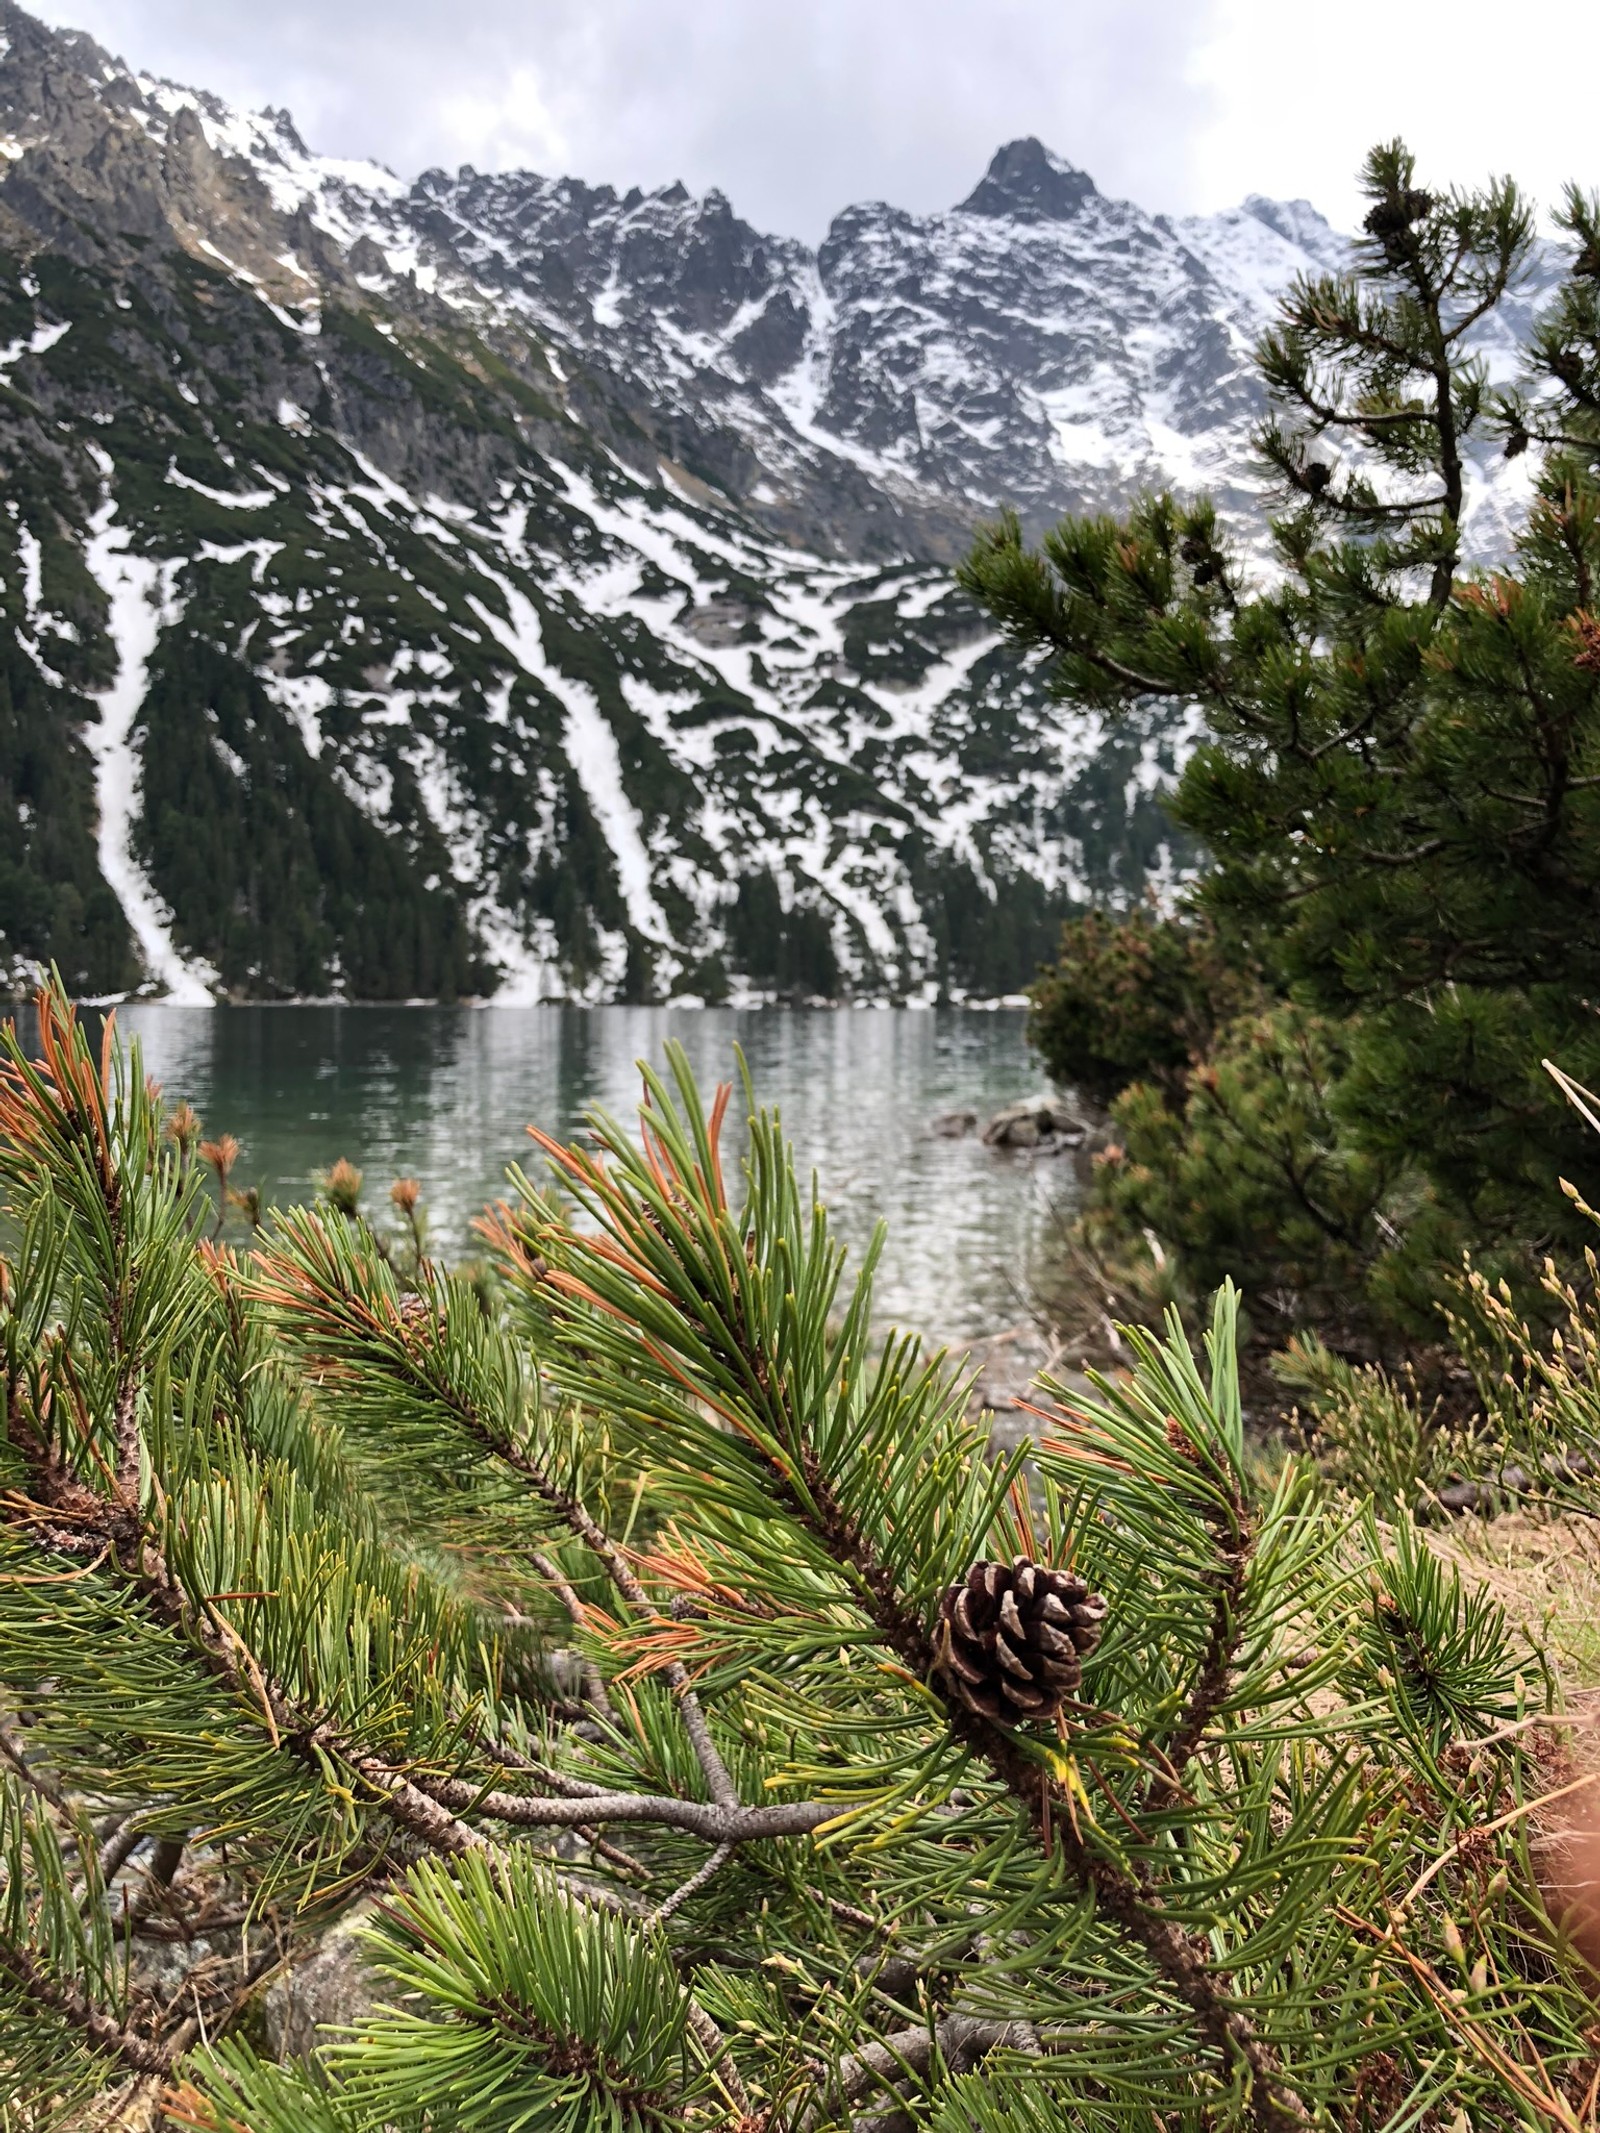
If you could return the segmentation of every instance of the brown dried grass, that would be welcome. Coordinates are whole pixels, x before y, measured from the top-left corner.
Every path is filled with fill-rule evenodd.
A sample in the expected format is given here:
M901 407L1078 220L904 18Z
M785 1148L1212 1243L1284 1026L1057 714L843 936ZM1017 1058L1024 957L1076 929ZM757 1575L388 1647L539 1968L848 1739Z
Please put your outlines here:
M1570 1699L1600 1687L1600 1522L1570 1514L1520 1510L1489 1521L1466 1518L1429 1534L1435 1551L1458 1565L1463 1575L1486 1587L1501 1604L1514 1627L1546 1650Z

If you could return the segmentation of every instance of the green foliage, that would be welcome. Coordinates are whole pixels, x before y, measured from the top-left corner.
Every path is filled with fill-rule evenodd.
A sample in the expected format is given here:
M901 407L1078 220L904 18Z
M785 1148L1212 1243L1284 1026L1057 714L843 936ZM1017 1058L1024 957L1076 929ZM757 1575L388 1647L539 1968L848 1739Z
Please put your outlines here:
M1050 1402L1041 1443L997 1458L944 1362L874 1327L870 1256L853 1281L773 1119L755 1107L742 1159L722 1146L731 1090L704 1108L681 1051L647 1080L637 1136L596 1115L581 1146L548 1147L576 1212L526 1189L482 1222L502 1301L373 1231L352 1172L266 1230L248 1264L207 1242L204 1184L133 1057L93 1057L62 999L42 996L37 1066L11 1042L0 1084L0 1164L8 1242L0 1298L5 1433L0 1552L0 2059L28 2133L59 2111L164 2083L168 2115L205 2133L840 2132L877 2118L946 2128L1395 2133L1463 2109L1480 2128L1590 2127L1565 2101L1591 2078L1591 2003L1541 1900L1523 1835L1561 1736L1553 1681L1531 1676L1497 1611L1438 1564L1417 1532L1333 1503L1306 1465L1253 1480L1236 1361L1238 1297L1222 1290L1198 1355L1174 1315L1160 1336L1129 1332L1127 1372ZM945 1667L941 1603L977 1562L1070 1568L1107 1600L1104 1635L1059 1711L1007 1726L984 1716ZM300 2067L273 2066L238 2030L252 1992L359 1898L380 1996Z
M1335 1485L1388 1502L1432 1499L1454 1511L1491 1509L1522 1501L1536 1512L1554 1509L1594 1516L1600 1502L1600 1261L1591 1245L1572 1276L1545 1260L1537 1318L1524 1309L1505 1279L1495 1279L1468 1259L1450 1287L1445 1310L1449 1334L1473 1395L1466 1419L1460 1419L1460 1387L1453 1417L1422 1396L1412 1372L1393 1373L1375 1366L1353 1369L1311 1339L1296 1342L1274 1367L1307 1400L1318 1459ZM1593 1224L1595 1212L1570 1187L1567 1194L1580 1218Z
M408 811L397 792L392 812L420 847L408 855L404 837L385 836L318 764L249 672L207 646L185 643L165 651L143 705L144 828L151 878L173 911L180 938L240 991L324 995L339 984L363 998L450 997L487 988L490 973L477 956L459 902L422 879L448 873L448 859L414 791Z
M1029 876L994 866L992 878L986 883L969 863L942 856L911 863L910 871L924 922L933 941L935 970L942 989L959 997L988 999L1020 993L1048 954L1072 901L1060 891L1051 891Z
M401 2006L369 2019L328 2049L330 2087L320 2092L263 2064L248 2050L224 2047L196 2075L207 2095L196 2118L220 2133L241 2113L251 2133L298 2133L322 2111L329 2132L354 2125L444 2125L471 2133L667 2133L699 2098L688 2045L684 1998L663 1943L573 1899L550 1864L520 1850L497 1862L474 1854L449 1872L429 1861L416 1868L371 1937L377 1971L401 1995Z
M741 877L726 919L728 950L733 966L756 986L788 996L833 998L839 990L840 974L827 915L814 906L795 902L786 911L778 884L770 870Z
M129 986L136 976L127 924L117 900L100 875L94 829L93 767L80 739L64 737L51 692L38 668L16 639L22 615L20 556L5 553L4 639L0 643L0 989L9 990L23 968L59 967L73 988L98 993ZM19 529L0 519L0 536Z
M422 2000L422 2010L373 2023L338 2054L363 2111L379 2117L421 2108L470 2133L501 2133L519 2125L564 2133L616 2128L616 2133L650 2133L679 2124L699 2085L691 2072L683 1995L664 1944L582 1904L564 1890L553 1868L522 1852L497 1865L475 1855L450 1873L430 1862L413 1873L404 1896L390 1908L381 1959L384 1973L402 1993Z
M127 2012L126 1960L106 1912L98 1882L93 1832L82 1817L64 1814L57 1823L13 1771L0 1766L0 2062L15 2096L35 2105L26 2122L30 2133L70 2123L104 2086L109 2066L80 2010L94 2008L114 2030ZM10 2102L0 2102L0 2123L10 2127ZM86 1886L74 1884L73 1865L79 1866Z
M1360 1315L1366 1299L1379 1298L1391 1318L1416 1317L1418 1288L1425 1304L1438 1228L1411 1205L1402 1164L1369 1152L1342 1132L1332 1104L1349 1060L1345 1026L1286 1004L1227 1024L1207 1058L1191 1072L1177 1104L1153 1082L1134 1083L1112 1106L1114 1141L1097 1155L1089 1227L1152 1233L1178 1252L1188 1280L1208 1288L1236 1270L1265 1310L1287 1329L1308 1315L1335 1323Z
M1099 910L1084 913L1063 926L1056 960L1033 985L1029 1038L1054 1079L1079 1090L1094 1103L1106 1108L1134 1080L1150 1080L1180 1102L1192 1066L1208 1052L1220 1027L1251 1004L1259 988L1228 961L1211 927L1197 919L1165 917L1143 906L1120 918Z
M1351 271L1297 283L1257 356L1272 405L1257 442L1278 489L1272 582L1251 583L1211 504L1150 498L1123 519L1068 520L1031 550L1011 519L983 535L961 576L1018 645L1051 650L1058 694L1123 715L1154 702L1199 704L1210 732L1182 776L1173 812L1212 856L1193 901L1268 984L1335 1029L1336 1075L1322 1093L1347 1171L1408 1181L1387 1212L1419 1270L1440 1257L1438 1235L1508 1255L1552 1236L1569 1249L1580 1239L1555 1190L1593 1158L1538 1063L1549 1054L1582 1075L1597 1056L1591 997L1600 861L1600 650L1589 605L1600 556L1600 430L1595 421L1597 204L1572 194L1561 219L1572 245L1566 282L1534 333L1522 391L1491 392L1477 336L1526 268L1532 215L1509 181L1472 193L1423 191L1403 146L1374 150L1362 180L1370 207ZM1510 455L1538 450L1535 492L1508 568L1474 568L1462 535L1471 463L1497 437ZM1154 1028L1130 1048L1130 1070L1170 1076L1172 1041ZM1338 1223L1312 1286L1350 1278L1348 1225ZM1377 1259L1366 1299L1381 1314L1395 1308ZM1053 985L1071 994L1076 951ZM1419 1301L1408 1275L1402 1317Z
M1292 1392L1305 1399L1310 1418L1311 1447L1331 1485L1354 1496L1370 1496L1379 1506L1412 1509L1421 1498L1424 1504L1468 1471L1474 1455L1469 1433L1444 1421L1438 1400L1423 1400L1410 1373L1397 1380L1374 1364L1357 1366L1328 1349L1313 1333L1303 1333L1272 1361L1274 1375Z

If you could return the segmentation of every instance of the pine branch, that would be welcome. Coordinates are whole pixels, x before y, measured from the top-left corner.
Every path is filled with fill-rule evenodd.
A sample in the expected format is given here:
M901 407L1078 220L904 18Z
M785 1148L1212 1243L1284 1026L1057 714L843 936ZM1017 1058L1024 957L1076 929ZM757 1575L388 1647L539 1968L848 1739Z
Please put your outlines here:
M588 1793L576 1798L544 1798L485 1789L462 1779L444 1779L416 1773L412 1782L431 1799L460 1813L473 1812L518 1827L580 1827L585 1824L629 1823L673 1828L702 1837L717 1845L733 1845L811 1833L840 1817L839 1802L813 1801L746 1807L638 1793Z
M51 1971L22 1948L0 1934L0 1974L33 2005L58 2017L92 2050L116 2059L135 2074L162 2074L169 2070L178 2053L172 2042L156 2043L124 2027L113 2015L95 2004L75 1981Z
M46 1546L114 1563L124 1587L138 1595L153 1618L180 1636L208 1673L228 1689L279 1752L286 1752L327 1780L327 1765L343 1766L403 1831L432 1850L457 1860L495 1849L479 1830L413 1780L420 1774L366 1749L327 1718L302 1706L257 1658L216 1605L217 1596L190 1591L166 1554L159 1534L165 1499L157 1488L154 1523L144 1517L133 1486L141 1452L137 1394L144 1368L143 1348L126 1329L120 1289L108 1287L105 1310L115 1368L112 1422L113 1466L100 1469L107 1493L85 1485L56 1450L41 1408L12 1433L29 1466L32 1498L12 1498L11 1515ZM75 1984L38 1975L27 1951L7 1947L36 1998L58 2003L100 2048L115 2046L135 2069L168 2064L201 2020L200 2011L157 2060L98 2011ZM107 1258L119 1264L127 1243L114 1218L124 1204L123 1177L109 1110L110 1050L98 1075L80 1074L72 1087L85 1090L91 1138L97 1133L104 1159L93 1166L93 1189L109 1235ZM1 1094L10 1099L13 1137L59 1125L44 1078L21 1071ZM692 2002L689 2019L731 2092L743 2093L723 2039L702 2008ZM70 1397L63 1412L92 1457L91 1419L76 1394L69 1353L58 1344L55 1354L59 1385ZM792 1811L755 1810L738 1821L736 1841L782 1832L796 1819ZM610 1544L578 1505L566 1500L567 1522L605 1555ZM589 1827L595 1809L563 1799L545 1819ZM701 1720L699 1744L718 1790L734 1795ZM490 1802L531 1823L539 1819L537 1805L508 1794ZM119 1834L120 1855L105 1862L114 1871L139 1840L137 1823L130 1821ZM679 1802L644 1800L643 1819L673 1821ZM460 1784L452 1795L464 1807L481 1807L482 1787ZM614 1904L604 1891L580 1891L581 1900L610 1912ZM67 1017L67 1066L85 1065ZM834 1810L819 1805L804 1826L813 1826ZM613 1574L623 1559L611 1550Z
M1123 1870L1091 1850L1075 1826L1070 1798L1020 1745L1017 1736L948 1697L938 1681L936 1651L919 1615L902 1603L884 1566L835 1503L819 1474L811 1490L819 1512L813 1528L835 1559L853 1569L871 1597L869 1611L887 1646L940 1696L951 1737L984 1760L1018 1804L1045 1856L1060 1851L1080 1887L1094 1899L1098 1913L1143 1952L1190 2012L1225 2068L1242 2061L1251 2085L1253 2116L1262 2133L1285 2133L1310 2124L1303 2106L1286 2083L1273 2052L1243 2013L1229 2003L1227 1975L1217 1969L1206 1944L1163 1916L1158 1888L1146 1873ZM798 1500L790 1499L798 1515L806 1516Z
M649 1913L644 1922L647 1927L659 1927L685 1903L707 1886L720 1870L735 1854L736 1846L732 1840L723 1840L707 1857L700 1867Z
M377 1285L364 1292L358 1262L348 1242L305 1211L294 1211L262 1254L252 1293L282 1314L287 1327L326 1371L349 1375L354 1355L383 1370L412 1396L436 1405L470 1441L517 1473L545 1509L591 1552L632 1612L647 1619L661 1616L625 1556L576 1494L559 1486L548 1469L489 1407L466 1394L449 1369L446 1345L449 1328L447 1291L430 1272L422 1291L428 1308L424 1319L407 1322L398 1298ZM711 1736L698 1698L682 1665L670 1660L660 1670L676 1698L685 1728L714 1801L736 1805L738 1792Z
M116 1551L125 1576L160 1619L184 1635L195 1653L266 1729L274 1745L321 1772L326 1758L336 1760L367 1785L395 1824L429 1850L449 1859L498 1855L498 1847L463 1816L473 1811L528 1827L585 1825L613 1819L681 1828L717 1842L738 1843L806 1833L837 1817L837 1806L822 1802L749 1809L642 1795L585 1795L544 1801L402 1770L344 1737L331 1724L297 1708L280 1686L263 1673L234 1631L184 1592L149 1535L129 1536L128 1514L57 1475L55 1487L69 1498L79 1533L101 1518L94 1539ZM731 2094L744 2095L725 2037L690 1994L687 2017ZM618 1916L631 1916L630 1908L607 1892L573 1884L578 1900Z
M896 2082L925 2077L936 2062L952 2075L969 2071L991 2052L1007 2048L1036 2058L1041 2047L1031 2024L953 2013L935 2025L908 2027L841 2059L836 2068L820 2082L797 2122L797 2133L811 2133L834 2113L876 2093L898 2093Z
M582 1151L544 1144L604 1226L599 1238L573 1231L541 1241L556 1291L601 1312L633 1351L625 1368L641 1383L654 1373L711 1405L762 1464L775 1499L839 1568L882 1643L938 1701L950 1739L985 1763L1019 1808L1043 1856L1061 1857L1102 1918L1143 1954L1191 2014L1226 2075L1243 2074L1260 2133L1281 2133L1310 2123L1270 2047L1236 2005L1206 1943L1164 1915L1159 1889L1143 1869L1124 1867L1088 1844L1077 1825L1070 1795L1052 1780L1032 1746L947 1693L927 1619L840 1493L814 1439L812 1410L798 1400L793 1365L770 1352L758 1332L760 1299L745 1292L754 1272L723 1192L714 1129L703 1125L686 1060L672 1055L687 1124L662 1086L648 1075L644 1160L608 1125L599 1126L616 1164L609 1172ZM776 1178L783 1168L770 1124L759 1131L756 1164ZM593 1342L581 1318L572 1327L575 1342ZM841 1380L853 1375L847 1356L830 1373ZM1212 1669L1203 1673L1206 1697L1217 1695ZM706 1362L715 1358L719 1382L709 1381Z
M1150 1780L1142 1811L1145 1817L1158 1813L1179 1796L1185 1770L1227 1699L1232 1666L1244 1627L1243 1602L1254 1550L1254 1521L1235 1476L1223 1476L1223 1499L1210 1505L1210 1522L1217 1539L1219 1566L1213 1578L1215 1593L1206 1647L1171 1738L1160 1745L1161 1765ZM1189 1456L1197 1456L1194 1446L1181 1447Z
M331 1723L297 1707L284 1690L261 1671L252 1653L215 1607L191 1596L173 1573L153 1533L145 1529L127 1506L98 1497L71 1479L57 1463L43 1455L36 1437L31 1446L38 1499L13 1500L7 1509L49 1544L59 1541L62 1515L71 1519L67 1543L78 1550L88 1545L113 1556L127 1584L143 1598L154 1619L178 1633L205 1668L234 1695L277 1750L287 1752L321 1776L325 1758L336 1759L367 1783L395 1823L431 1849L458 1856L488 1841L420 1789L405 1772L343 1737Z

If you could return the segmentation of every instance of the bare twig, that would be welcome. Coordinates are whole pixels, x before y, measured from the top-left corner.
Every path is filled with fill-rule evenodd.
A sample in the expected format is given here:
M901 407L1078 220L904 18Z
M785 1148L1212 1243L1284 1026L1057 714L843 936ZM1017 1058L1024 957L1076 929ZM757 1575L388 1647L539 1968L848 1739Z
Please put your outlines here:
M901 2093L896 2083L925 2077L937 2058L950 2073L966 2072L993 2049L1012 2048L1036 2057L1042 2048L1030 2024L992 2020L956 2013L933 2025L906 2028L841 2059L835 2069L820 2081L815 2095L798 2122L802 2133L821 2125L829 2115L873 2092Z
M838 1802L814 1801L748 1807L641 1793L602 1793L573 1798L547 1798L485 1789L464 1779L436 1778L413 1772L412 1783L430 1799L457 1812L474 1812L518 1827L575 1827L617 1821L679 1828L718 1844L735 1844L811 1833L846 1812Z
M59 1811L68 1812L68 1801L60 1786L50 1777L28 1761L25 1743L4 1721L0 1719L0 1756L26 1785Z
M669 1894L645 1919L646 1926L659 1926L688 1900L706 1886L733 1855L736 1847L732 1841L724 1841L715 1848L696 1872Z
M533 1553L534 1564L565 1608L575 1628L582 1634L587 1626L582 1603L575 1590L552 1558L541 1550ZM603 1719L614 1724L617 1715L612 1705L604 1678L596 1662L584 1653L581 1659L586 1697Z
M108 1893L112 1882L147 1834L137 1814L129 1813L121 1818L101 1846L97 1857L96 1880L100 1889Z
M1489 1836L1494 1835L1566 1797L1600 1782L1600 1771L1593 1771L1520 1805L1487 1824L1475 1825L1430 1864L1412 1885L1396 1908L1397 1917L1403 1916L1443 1869L1453 1860Z
M602 1563L617 1590L635 1612L654 1619L661 1615L621 1550L595 1521L581 1500L555 1487L535 1462L509 1449L504 1455ZM671 1661L661 1668L662 1677L675 1695L684 1726L714 1801L730 1806L738 1804L738 1791L713 1741L697 1695L681 1662Z
M249 1961L225 2004L212 2018L211 2027L213 2033L226 2026L248 1995L286 1959L287 1949L275 1941ZM167 2041L165 2048L173 2062L203 2035L203 2016L197 1995L195 2013L178 2026Z

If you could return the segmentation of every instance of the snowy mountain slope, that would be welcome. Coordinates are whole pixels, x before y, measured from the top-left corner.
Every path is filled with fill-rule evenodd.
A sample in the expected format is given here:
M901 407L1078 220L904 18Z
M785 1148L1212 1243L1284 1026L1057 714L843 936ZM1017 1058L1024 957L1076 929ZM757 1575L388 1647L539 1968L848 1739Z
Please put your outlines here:
M1233 215L1174 223L1100 196L1089 178L1030 141L1004 148L963 207L920 220L876 204L841 214L819 252L751 230L719 195L628 194L525 174L394 174L309 153L285 113L250 114L149 76L0 2L0 717L0 975L54 959L86 990L160 986L184 996L989 997L1023 983L1073 901L1131 894L1176 863L1157 799L1189 740L1181 722L1116 728L1058 709L951 588L947 567L979 515L1009 500L1035 522L1160 481L1249 496L1250 342L1292 274L1338 257L1340 241L1305 203L1251 202Z
M1337 262L1343 243L1308 203L1251 200L1231 214L1175 222L1101 195L1090 179L1032 140L1009 144L961 208L919 219L877 202L843 211L818 252L746 225L717 191L696 200L679 184L648 195L524 173L426 172L410 187L380 167L309 154L286 113L241 114L209 95L130 73L79 38L85 84L103 109L126 117L159 151L170 181L179 236L291 304L333 283L403 300L420 291L477 318L520 319L600 368L653 438L772 530L827 554L961 553L976 507L1015 503L1036 523L1158 482L1207 480L1250 489L1246 430L1258 403L1248 352L1291 276ZM40 133L38 109L11 118L16 146ZM248 194L270 209L268 231L250 227Z
M1236 215L1176 224L1100 195L1088 177L1028 140L1003 149L962 208L920 219L879 203L845 210L814 257L793 241L765 238L737 219L719 193L694 201L679 186L647 197L518 174L425 173L404 205L435 273L463 272L573 345L647 383L654 402L702 432L714 424L720 449L695 439L742 504L787 532L823 524L860 547L879 529L861 518L860 480L895 501L933 549L963 545L974 509L1014 502L1034 524L1162 482L1219 482L1231 493L1248 491L1247 430L1258 404L1248 351L1288 280L1337 253L1339 241L1308 205L1256 202Z

